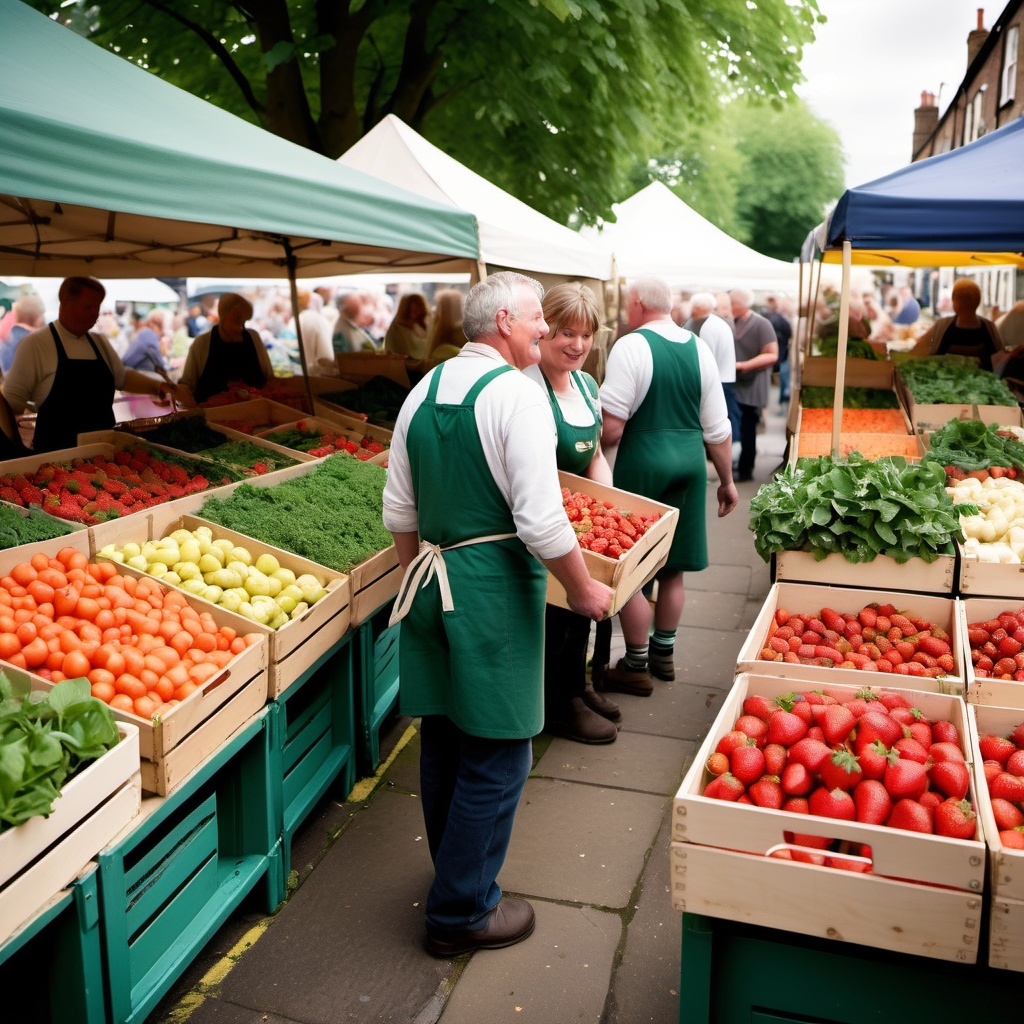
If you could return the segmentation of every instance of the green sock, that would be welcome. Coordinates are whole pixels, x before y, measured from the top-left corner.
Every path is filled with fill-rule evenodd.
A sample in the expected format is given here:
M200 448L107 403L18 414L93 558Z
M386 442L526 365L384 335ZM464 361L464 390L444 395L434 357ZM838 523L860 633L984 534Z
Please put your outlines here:
M674 649L677 630L663 630L655 629L651 638L650 645L650 650L652 654L665 655L671 655Z
M631 669L639 671L647 668L648 654L648 643L640 645L626 645L626 651L624 659L626 666Z

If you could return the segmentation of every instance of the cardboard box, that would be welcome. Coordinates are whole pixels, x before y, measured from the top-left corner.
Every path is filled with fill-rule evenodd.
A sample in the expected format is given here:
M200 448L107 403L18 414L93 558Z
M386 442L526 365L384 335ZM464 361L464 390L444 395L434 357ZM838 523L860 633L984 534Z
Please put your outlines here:
M79 875L93 857L138 814L141 803L138 732L133 725L119 723L121 742L66 783L49 817L35 817L0 834L0 946L42 911L63 888ZM31 675L6 667L8 676L18 676L27 688L32 683Z
M1000 839L982 769L983 759L979 744L979 737L989 734L1008 736L1024 719L1024 710L972 704L968 706L968 719L972 754L978 785L978 798L975 804L989 851L989 887L994 898L1024 902L1024 851L1005 847ZM1018 933L1018 941L1024 948L1024 930Z
M990 705L1006 708L1024 708L1024 682L977 676L975 672L968 633L970 623L988 621L1007 611L1017 613L1024 605L1020 599L1004 598L969 598L957 601L957 630L959 634L959 646L963 660L966 698L971 704ZM1024 721L1024 709L1021 714Z
M738 655L737 673L747 672L789 679L792 684L841 683L855 687L872 686L962 695L964 690L962 640L958 625L955 599L917 594L786 583L775 583L772 587ZM816 617L822 608L830 608L840 614L855 614L872 602L893 604L901 611L924 617L947 632L956 669L954 673L940 678L921 677L844 668L836 668L760 659L760 652L767 646L776 610L781 607L791 614L813 613Z
M832 553L817 561L813 553L801 551L785 551L775 553L773 579L777 581L801 582L858 587L868 589L952 595L955 591L957 578L957 555L954 551L929 563L917 557L899 565L891 556L879 555L870 562L851 563L842 554Z
M793 689L790 679L742 673L737 680L676 794L672 818L671 893L676 909L908 953L970 963L977 961L985 876L984 828L979 817L979 838L968 841L715 800L700 795L707 779L705 764L723 734L732 727L748 694L761 694L773 698ZM818 835L870 847L872 873L859 873L769 856L788 847L787 832ZM961 698L917 691L913 701L929 718L953 721L966 745L969 741L966 706ZM856 687L825 685L824 690L842 699L854 696ZM977 806L977 789L972 778L968 798Z
M615 506L646 515L660 514L660 518L618 560L589 551L583 550L584 561L591 577L616 590L609 615L614 615L666 562L678 520L678 510L639 495L602 485L588 479L559 471L560 486L574 492L579 491L599 500L612 502ZM554 576L548 574L547 603L564 608L569 608L564 589Z

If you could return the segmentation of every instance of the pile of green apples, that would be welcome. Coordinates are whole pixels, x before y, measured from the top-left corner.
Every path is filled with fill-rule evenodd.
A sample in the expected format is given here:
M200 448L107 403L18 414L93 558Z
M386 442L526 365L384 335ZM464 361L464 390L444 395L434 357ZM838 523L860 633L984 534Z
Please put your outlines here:
M228 539L215 539L210 527L200 526L194 530L178 529L161 539L140 544L129 542L120 547L108 543L97 554L132 567L197 596L276 630L298 617L328 593L324 581L309 573L298 575L280 563L272 553L265 552L254 558L250 551Z

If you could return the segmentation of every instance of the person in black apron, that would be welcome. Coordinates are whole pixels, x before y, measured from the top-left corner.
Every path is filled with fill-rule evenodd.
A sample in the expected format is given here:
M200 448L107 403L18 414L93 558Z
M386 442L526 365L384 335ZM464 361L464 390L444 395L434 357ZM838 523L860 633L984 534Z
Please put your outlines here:
M26 336L19 343L11 369L4 382L3 394L16 416L32 401L38 409L32 448L38 452L75 447L79 433L113 428L115 421L113 409L114 392L119 389L141 394L185 396L177 386L125 367L103 334L89 333L99 315L106 292L101 282L89 277L67 277L58 292L59 306L58 320Z
M245 324L253 315L253 306L245 297L236 293L224 293L218 303L218 323L208 332L196 338L190 347L179 383L190 390L195 403L203 403L214 395L227 391L231 382L242 382L254 388L263 387L273 374L271 363L261 339L252 331L246 329Z
M930 354L935 355L951 354L971 357L977 360L982 369L991 371L993 367L993 354L1003 353L1003 343L996 325L989 319L978 316L977 310L981 300L980 287L971 278L958 278L952 287L951 300L955 316L938 320L922 340L928 340Z
M556 460L559 469L611 487L613 474L599 447L602 425L597 382L581 369L592 348L595 334L600 328L600 314L594 294L585 286L573 282L555 286L545 294L542 306L549 333L540 346L541 361L524 372L538 381L548 397L557 427ZM591 620L561 607L548 604L545 615L545 732L578 742L593 744L611 743L618 737L615 722L622 717L618 704L588 686L586 666Z

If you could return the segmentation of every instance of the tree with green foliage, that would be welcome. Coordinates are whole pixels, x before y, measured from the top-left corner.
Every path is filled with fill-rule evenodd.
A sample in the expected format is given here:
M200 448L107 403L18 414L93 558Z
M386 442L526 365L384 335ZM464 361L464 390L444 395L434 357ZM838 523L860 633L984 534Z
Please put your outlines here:
M819 9L814 0L630 0L301 0L70 0L29 0L36 7L164 79L295 142L335 159L390 112L461 162L555 219L592 221L609 213L611 203L621 198L630 166L651 152L678 151L686 128L711 114L720 100L743 92L768 98L789 95L798 78L802 47L811 40Z

